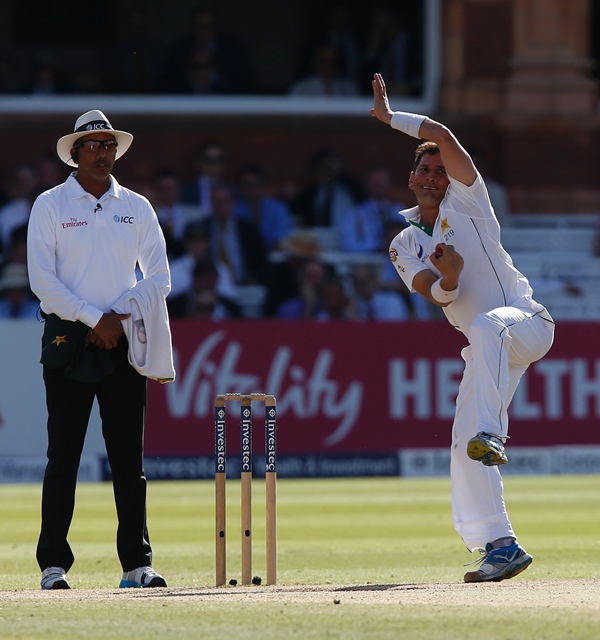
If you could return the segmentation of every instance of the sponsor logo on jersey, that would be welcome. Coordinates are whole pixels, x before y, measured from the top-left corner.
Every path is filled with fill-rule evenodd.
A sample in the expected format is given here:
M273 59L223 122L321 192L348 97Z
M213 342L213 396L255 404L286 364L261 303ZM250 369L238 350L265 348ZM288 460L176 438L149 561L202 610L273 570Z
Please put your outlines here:
M398 256L398 252L395 248L391 248L389 251L390 258L393 263L395 263L397 260Z
M417 243L417 258L421 260L423 259L424 251L423 246Z
M114 214L113 219L116 223L127 224L133 224L134 218L133 216L121 216Z
M76 217L71 217L68 222L62 222L61 225L63 229L67 229L70 228L87 226L88 222L84 220L83 221L79 221Z

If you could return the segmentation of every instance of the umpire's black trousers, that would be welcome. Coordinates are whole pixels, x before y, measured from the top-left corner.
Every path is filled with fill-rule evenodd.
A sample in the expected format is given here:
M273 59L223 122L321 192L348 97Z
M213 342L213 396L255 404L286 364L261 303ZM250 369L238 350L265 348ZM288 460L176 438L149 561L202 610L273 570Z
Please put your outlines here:
M97 398L108 460L111 468L118 523L117 538L117 551L124 572L152 564L152 555L146 523L146 480L143 469L143 437L146 401L146 378L137 373L127 360L127 341L123 336L115 350L117 369L99 383L91 384L68 380L61 372L44 367L43 376L46 390L48 446L47 453L48 461L43 481L41 530L36 555L41 570L51 566L58 566L68 571L75 560L67 538L74 511L77 474L93 401Z

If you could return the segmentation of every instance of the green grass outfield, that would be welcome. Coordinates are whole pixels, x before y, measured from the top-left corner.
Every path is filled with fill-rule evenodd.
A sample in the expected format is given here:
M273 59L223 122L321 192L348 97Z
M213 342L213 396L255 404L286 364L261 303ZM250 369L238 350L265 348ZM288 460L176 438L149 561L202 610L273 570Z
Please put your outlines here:
M395 639L591 639L600 638L600 476L510 476L505 479L506 501L521 543L535 556L534 564L521 576L498 584L463 585L464 564L475 558L464 549L451 524L449 479L377 479L279 480L278 485L278 587L214 587L214 485L212 481L149 482L148 517L156 569L168 579L168 590L116 590L121 575L114 544L116 521L110 484L80 484L70 539L77 561L69 574L72 591L42 592L39 588L39 572L34 555L39 526L40 486L0 484L0 638L119 638L168 639L235 638L263 640L296 638ZM228 481L228 579L240 579L239 482ZM254 519L254 574L264 577L264 482L253 482ZM587 602L572 593L583 581L593 597Z

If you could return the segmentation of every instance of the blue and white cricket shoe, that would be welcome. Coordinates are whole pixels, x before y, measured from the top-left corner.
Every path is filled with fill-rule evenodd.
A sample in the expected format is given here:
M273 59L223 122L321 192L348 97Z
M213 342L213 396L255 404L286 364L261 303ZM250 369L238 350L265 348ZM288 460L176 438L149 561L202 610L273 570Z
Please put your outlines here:
M487 581L500 581L514 577L523 571L530 565L533 560L533 556L526 552L519 544L515 542L509 546L494 549L491 543L488 543L482 557L470 564L481 563L481 567L477 570L468 572L464 575L464 582L469 583Z
M167 587L165 579L150 566L143 566L128 572L124 572L122 579L119 585L120 588L161 587Z

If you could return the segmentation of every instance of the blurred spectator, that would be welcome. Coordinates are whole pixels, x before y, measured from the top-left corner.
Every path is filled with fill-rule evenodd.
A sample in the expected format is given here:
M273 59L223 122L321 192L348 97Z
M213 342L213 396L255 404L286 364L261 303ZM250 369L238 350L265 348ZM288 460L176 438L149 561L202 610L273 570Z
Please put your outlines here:
M9 49L2 49L0 52L0 94L5 94L18 93L23 79L22 80L14 54Z
M365 48L363 84L370 86L374 73L381 73L386 80L387 95L406 95L411 93L408 58L409 52L409 40L407 31L402 24L398 11L395 7L376 6L371 13L367 43Z
M0 273L0 318L36 318L39 307L39 302L30 290L26 264L10 263L4 266Z
M212 205L211 192L214 185L222 183L224 179L225 159L225 150L222 144L216 141L208 141L201 145L197 153L196 166L196 178L183 186L181 199L183 203L199 206L204 217L212 214Z
M111 93L111 88L107 80L108 75L104 65L98 64L92 64L76 69L69 69L68 72L70 84L72 88L72 93L89 95L94 94ZM97 55L102 55L104 49L100 49Z
M269 251L277 248L282 239L288 236L293 230L294 225L291 211L286 203L281 200L271 197L267 194L264 169L255 165L247 165L241 168L239 187L239 198L236 203L235 210L236 217L255 223L260 232L265 248Z
M335 0L327 5L325 1L321 6L323 12L321 22L316 25L316 34L306 47L306 52L302 57L302 66L298 77L302 78L308 76L312 71L315 52L325 45L333 47L338 51L338 68L340 77L354 83L358 81L362 55L357 26L349 8L349 3L342 0Z
M362 199L363 195L362 189L358 182L345 171L341 159L332 149L322 148L316 152L312 158L310 167L312 174L309 184L300 191L292 203L293 212L302 226L313 227L322 227L339 226L345 213Z
M260 284L264 281L267 262L266 252L258 229L252 222L236 218L233 213L235 201L231 189L224 185L213 186L212 195L213 215L203 220L201 225L209 234L211 258L215 266L223 265L229 268L237 285Z
M193 299L187 312L186 317L201 320L212 320L221 319L221 310L217 311L218 305L218 301L216 293L213 289L203 289L193 294Z
M116 79L118 92L126 94L145 94L162 93L163 67L164 53L153 35L149 25L149 12L151 3L137 0L131 4L123 6L122 10L124 14L119 22L121 36L115 50L115 61L114 68L117 73Z
M379 267L368 264L355 266L351 274L355 295L356 314L358 319L365 320L390 321L404 321L410 319L411 315L410 309L402 297L395 292L386 290L380 288Z
M182 317L188 314L193 296L194 273L198 264L211 262L210 253L210 239L206 230L197 225L191 225L186 228L183 239L183 254L179 257L170 260L171 282L171 291L167 299L167 305L170 317ZM215 285L216 295L234 301L236 297L236 288L230 269L222 264L216 266L217 278Z
M210 8L199 8L194 11L189 22L190 28L189 33L172 43L167 56L168 63L166 73L166 81L171 93L192 93L195 65L209 62L213 65L214 83L225 93L247 93L254 89L254 81L249 52L243 43L237 38L226 32L219 22L217 12Z
M320 246L317 238L311 231L304 229L298 229L281 241L280 246L280 259L269 261L266 280L267 294L264 306L264 316L271 317L276 315L279 307L282 303L298 295L301 278L300 274L307 262L320 259Z
M320 284L317 291L318 295L318 304L319 310L316 315L317 320L352 320L356 318L356 313L352 298L347 292L343 280L338 276L334 274L324 278Z
M73 93L73 87L66 83L51 61L41 58L33 62L32 68L25 81L19 89L20 92L39 96L49 95Z
M52 188L66 180L70 171L68 167L57 157L55 150L43 155L38 159L37 164L38 181L39 181L38 189L40 193Z
M27 265L27 224L15 228L12 232L10 238L9 247L2 255L2 261L0 264L0 270L8 263L15 263Z
M192 293L186 317L201 318L209 318L215 320L242 318L241 306L231 298L219 293L219 271L211 261L206 260L197 262L194 270L193 279Z
M222 94L227 92L226 87L222 82L220 78L214 57L209 53L205 51L196 51L188 62L187 74L188 88L186 92L196 95L203 95Z
M183 203L181 197L181 186L179 177L174 171L166 169L159 172L155 178L155 192L152 203L156 212L167 243L167 253L170 259L181 255L184 251L183 243L185 230L188 225L199 222L202 217L202 210L197 206Z
M39 183L36 168L29 164L22 164L14 167L10 189L11 200L0 209L0 241L3 252L9 248L11 235L14 229L27 224L33 202L39 193Z
M322 45L314 54L313 71L310 75L295 82L291 87L289 93L294 96L350 96L359 94L358 86L355 81L346 78L340 75L339 64L339 50L333 45Z
M276 314L278 318L285 319L301 319L316 318L324 312L320 295L320 288L328 274L326 266L321 261L315 260L309 260L303 264L298 273L298 291L295 296L281 303L278 308Z
M386 239L384 230L386 223L398 217L398 212L405 207L400 203L393 200L393 188L390 170L381 167L369 170L365 182L367 197L365 201L348 210L341 219L339 226L340 245L343 251L358 253L387 251Z

